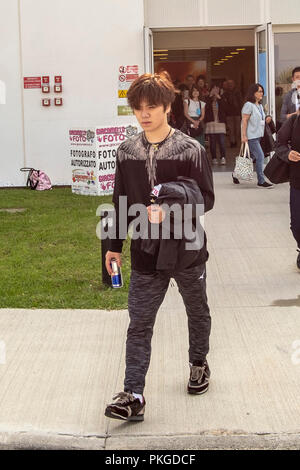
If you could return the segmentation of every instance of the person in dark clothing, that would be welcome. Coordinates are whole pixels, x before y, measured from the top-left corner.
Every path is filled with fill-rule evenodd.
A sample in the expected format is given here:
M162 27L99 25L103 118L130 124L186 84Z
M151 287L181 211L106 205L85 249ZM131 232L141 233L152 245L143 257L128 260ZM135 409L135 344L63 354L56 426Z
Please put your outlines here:
M223 96L220 96L220 90L218 86L213 86L210 91L209 96L206 101L206 106L205 121L206 125L205 134L208 135L210 144L210 150L212 158L212 164L218 164L217 154L217 150L216 148L218 143L220 150L221 157L220 162L221 166L226 164L226 141L225 143L226 135L226 104Z
M227 80L227 88L224 92L222 96L226 100L227 110L227 125L229 130L229 134L231 147L236 147L240 137L241 119L242 99L240 91L236 88L234 80Z
M294 115L284 122L277 134L276 151L286 158L289 164L290 184L290 212L291 222L290 227L297 244L297 251L299 252L296 263L299 270L300 268L300 116L298 115Z
M172 127L180 130L183 126L185 121L184 111L184 107L183 103L184 99L188 98L189 94L189 90L188 86L184 84L180 84L178 87L179 93L176 93L175 99L171 107L171 119L170 123Z
M144 74L134 81L128 92L128 101L139 123L144 131L121 144L117 152L115 182L113 198L116 215L116 239L110 240L110 248L106 255L106 266L108 273L112 274L111 261L114 257L120 267L123 241L126 237L126 233L121 233L118 224L121 204L118 198L126 196L128 209L135 203L143 204L147 209L148 218L151 225L160 224L164 221L164 213L160 205L153 215L150 194L159 190L161 184L176 181L178 177L192 178L198 186L204 201L204 210L209 211L214 206L214 195L212 174L205 150L198 141L169 126L167 116L174 98L174 88L167 71L159 74ZM156 315L168 288L170 278L174 277L184 301L188 318L189 332L189 344L190 376L187 388L188 393L201 394L208 391L210 372L206 357L208 352L211 321L206 292L206 263L208 256L205 235L203 244L191 265L182 270L157 270L158 252L150 253L143 251L141 238L131 237L131 273L128 303L130 322L127 333L126 350L126 367L124 385L124 391L119 393L114 397L115 401L106 406L105 415L111 418L130 421L140 421L144 420L145 400L143 394L151 353L151 342Z
M283 89L281 86L277 86L275 89L275 101L276 121L276 131L278 132L281 126L280 115L283 102Z
M292 72L292 82L293 80L292 88L284 97L281 110L280 119L281 123L283 123L292 116L298 114L300 107L300 67L295 67Z

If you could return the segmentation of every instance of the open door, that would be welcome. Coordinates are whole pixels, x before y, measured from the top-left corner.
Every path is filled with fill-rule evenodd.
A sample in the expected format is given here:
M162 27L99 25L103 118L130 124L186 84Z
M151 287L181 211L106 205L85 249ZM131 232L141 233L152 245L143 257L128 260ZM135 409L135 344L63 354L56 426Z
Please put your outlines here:
M153 48L153 35L151 29L147 27L144 27L144 72L147 73L154 73L154 67Z
M260 83L264 88L264 92L263 103L266 113L272 115L275 122L275 91L274 62L274 50L273 41L272 24L268 23L255 29L255 62L256 82Z

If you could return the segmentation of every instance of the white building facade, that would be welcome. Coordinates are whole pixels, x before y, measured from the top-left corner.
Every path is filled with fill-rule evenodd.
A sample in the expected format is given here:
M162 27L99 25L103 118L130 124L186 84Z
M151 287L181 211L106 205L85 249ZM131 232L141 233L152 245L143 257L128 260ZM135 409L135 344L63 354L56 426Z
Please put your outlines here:
M265 103L274 118L276 113L275 89L277 85L289 86L290 70L300 64L299 40L300 36L300 0L225 0L115 0L33 0L0 0L0 186L24 186L27 178L20 171L20 167L32 167L45 170L55 185L71 185L71 175L68 134L69 129L88 127L118 125L132 122L133 116L122 115L120 106L126 105L121 81L123 68L132 67L133 74L153 71L156 63L162 59L164 63L173 61L196 60L201 56L207 65L207 75L214 80L228 78L232 73L240 82L252 79L263 82L266 89ZM239 68L215 58L225 47L250 54L239 59ZM42 99L50 100L51 106L43 106ZM62 86L55 91L55 85Z

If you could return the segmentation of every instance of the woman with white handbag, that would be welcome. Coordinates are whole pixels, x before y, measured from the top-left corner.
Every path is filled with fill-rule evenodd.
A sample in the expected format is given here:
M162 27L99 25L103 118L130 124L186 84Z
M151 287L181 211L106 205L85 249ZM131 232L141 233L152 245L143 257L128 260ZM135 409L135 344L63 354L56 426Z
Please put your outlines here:
M257 185L262 188L273 188L272 184L266 182L264 176L264 153L260 143L261 139L264 135L265 127L265 114L261 102L264 95L264 90L262 85L257 83L250 86L247 93L245 103L242 109L242 121L241 136L242 144L249 145L250 154L252 159L256 161L256 170L258 182ZM232 174L234 184L239 184L239 180L236 173Z

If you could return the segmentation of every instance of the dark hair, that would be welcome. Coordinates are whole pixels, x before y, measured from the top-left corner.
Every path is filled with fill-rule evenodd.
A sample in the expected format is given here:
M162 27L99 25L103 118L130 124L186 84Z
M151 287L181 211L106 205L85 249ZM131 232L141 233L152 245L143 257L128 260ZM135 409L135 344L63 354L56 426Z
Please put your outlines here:
M259 91L259 88L262 88L264 94L264 88L261 84L257 83L253 84L251 84L249 88L245 97L245 102L249 101L250 102L255 103L256 101L255 96L254 96L257 91Z
M292 75L293 77L296 72L300 72L300 66L298 66L294 68L292 72Z
M189 95L191 99L193 98L192 93L193 95L193 90L196 89L199 93L199 98L200 100L200 95L201 93L197 85L193 84L190 89L189 91Z
M278 85L275 89L275 95L278 96L282 95L283 92L283 88L279 86Z
M158 106L163 104L164 110L170 105L171 105L175 98L175 88L171 80L170 76L167 71L163 71L158 74L143 74L134 81L130 87L127 94L128 105L133 109L139 109L141 102L144 100L150 105Z
M211 92L214 87L215 89L215 87L219 89L220 92L220 88L221 88L219 84L214 83L213 85L212 83L209 89L209 92Z
M206 79L204 75L199 75L196 80L196 82L197 84L200 79L201 79L205 82Z
M189 88L186 84L182 83L178 86L178 88L180 91L189 90Z

